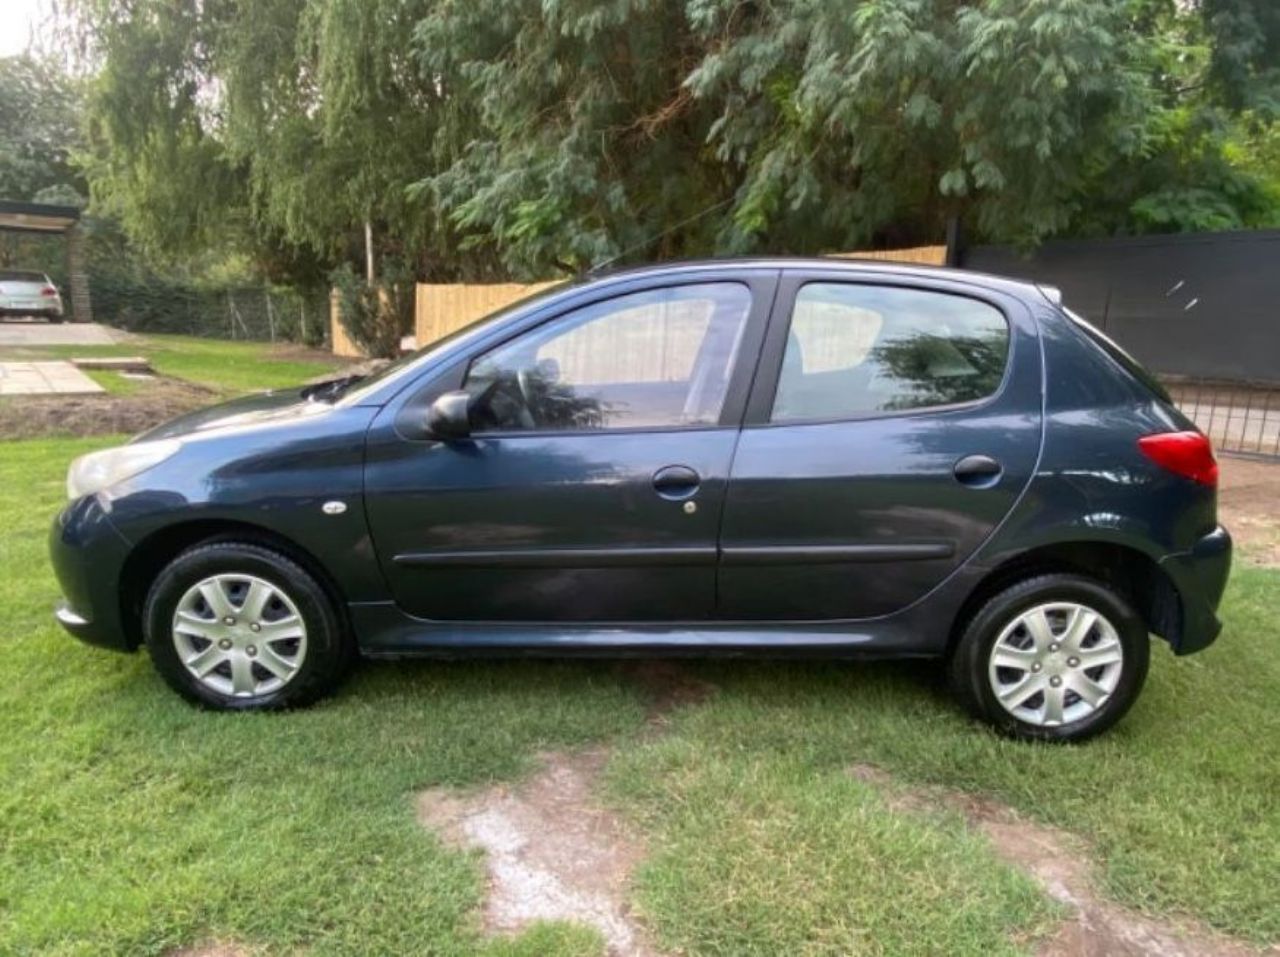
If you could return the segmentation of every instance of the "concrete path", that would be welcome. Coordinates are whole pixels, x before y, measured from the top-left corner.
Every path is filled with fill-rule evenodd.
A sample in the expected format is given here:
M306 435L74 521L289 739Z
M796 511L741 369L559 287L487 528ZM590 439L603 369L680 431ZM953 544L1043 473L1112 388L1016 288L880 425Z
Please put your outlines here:
M69 362L61 361L43 361L39 362L0 362L0 396L27 395L76 395L102 393L104 389Z
M96 323L72 323L52 324L42 321L7 321L0 321L0 346L92 345L113 345L118 341L110 328Z

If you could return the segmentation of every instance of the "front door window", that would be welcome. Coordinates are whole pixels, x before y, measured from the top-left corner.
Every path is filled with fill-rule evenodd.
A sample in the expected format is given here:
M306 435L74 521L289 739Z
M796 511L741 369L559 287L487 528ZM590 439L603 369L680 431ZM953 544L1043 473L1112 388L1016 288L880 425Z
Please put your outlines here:
M472 395L472 432L564 431L703 427L718 423L752 297L746 286L732 281L681 286L635 293L587 306L504 345L474 361L463 386Z

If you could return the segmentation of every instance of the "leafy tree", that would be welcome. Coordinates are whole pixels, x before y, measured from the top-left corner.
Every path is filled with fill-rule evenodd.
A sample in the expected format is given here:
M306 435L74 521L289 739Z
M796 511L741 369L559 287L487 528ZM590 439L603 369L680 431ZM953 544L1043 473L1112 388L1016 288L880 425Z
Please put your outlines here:
M765 5L713 0L675 4L630 0L608 3L475 0L466 4L440 4L418 26L416 39L424 71L446 83L445 124L468 149L440 158L441 171L419 181L477 245L493 245L515 272L545 273L555 265L575 269L634 248L650 258L701 252L805 252L939 241L949 217L961 216L977 238L1031 244L1054 234L1219 228L1280 222L1280 203L1232 143L1244 132L1225 100L1224 62L1245 63L1248 77L1263 77L1267 51L1250 48L1229 59L1214 38L1227 34L1222 9L1250 7L1249 0L1204 0L1205 10L1164 0L990 0L969 4L937 0L793 0ZM708 208L712 213L646 245L644 237Z
M72 0L75 31L101 64L90 87L92 155L87 167L96 200L119 213L128 231L157 256L182 256L227 240L247 244L270 273L316 281L338 262L356 257L368 222L378 240L380 254L425 251L435 220L403 187L422 172L422 159L431 151L434 88L408 61L407 43L416 16L414 5L389 0L307 3L300 0L259 0L249 3L149 0L123 5L107 0Z
M1032 244L1048 236L1250 226L1280 222L1274 151L1277 9L1271 0L637 0L112 0L70 0L74 29L99 67L91 82L88 175L96 201L119 212L127 232L158 256L175 256L234 240L269 271L315 277L363 259L366 230L374 237L375 262L402 261L420 277L546 276L611 260L750 251L800 252L937 241L956 215L981 239Z
M80 141L78 124L79 92L76 86L55 63L29 54L0 58L0 199L79 204L86 189L83 177L73 164L71 154Z
M1238 123L1230 123L1212 110L1182 108L1162 111L1145 132L1146 144L1140 155L1115 158L1086 179L1076 199L1076 210L1068 230L1071 235L1100 236L1134 233L1237 229L1270 226L1280 222L1280 170L1263 157L1264 145Z
M1198 0L1195 8L1201 15L1211 48L1207 79L1219 99L1234 109L1255 111L1273 119L1280 115L1280 5L1273 0Z

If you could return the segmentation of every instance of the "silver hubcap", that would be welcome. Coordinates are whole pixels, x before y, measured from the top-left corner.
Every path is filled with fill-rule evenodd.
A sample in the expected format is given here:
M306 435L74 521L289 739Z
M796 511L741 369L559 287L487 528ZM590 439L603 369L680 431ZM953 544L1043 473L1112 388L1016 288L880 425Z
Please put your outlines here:
M1081 720L1103 705L1117 687L1123 668L1123 650L1115 627L1096 610L1073 602L1050 602L1026 610L1005 627L992 647L988 670L991 688L1006 711L1025 723L1040 726L1059 726Z
M250 575L224 574L207 578L188 589L177 605L173 621L173 641L180 659L191 674L204 685L224 695L250 699L275 692L292 679L304 661L307 648L306 627L294 602L282 589L262 579Z

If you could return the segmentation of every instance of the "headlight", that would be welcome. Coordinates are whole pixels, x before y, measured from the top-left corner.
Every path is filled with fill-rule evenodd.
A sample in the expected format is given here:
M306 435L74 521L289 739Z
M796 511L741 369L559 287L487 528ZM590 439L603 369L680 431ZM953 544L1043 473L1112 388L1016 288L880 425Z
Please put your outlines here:
M176 453L181 446L181 442L173 439L126 445L86 454L73 461L67 475L67 492L70 499L74 500L86 495L93 494L155 466Z

